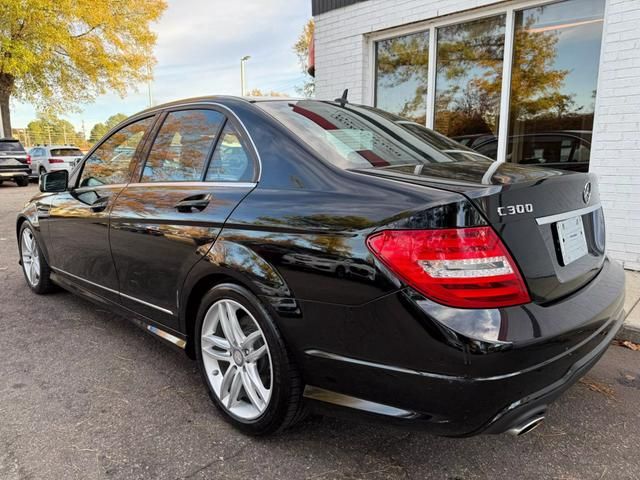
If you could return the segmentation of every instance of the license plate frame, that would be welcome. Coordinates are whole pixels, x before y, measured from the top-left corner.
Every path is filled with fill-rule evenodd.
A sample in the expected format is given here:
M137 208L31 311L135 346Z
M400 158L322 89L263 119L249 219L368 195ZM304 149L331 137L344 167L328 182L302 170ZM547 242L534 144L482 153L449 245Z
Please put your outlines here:
M588 249L582 216L578 215L561 221L556 222L555 226L559 244L562 262L563 266L567 266L588 254Z

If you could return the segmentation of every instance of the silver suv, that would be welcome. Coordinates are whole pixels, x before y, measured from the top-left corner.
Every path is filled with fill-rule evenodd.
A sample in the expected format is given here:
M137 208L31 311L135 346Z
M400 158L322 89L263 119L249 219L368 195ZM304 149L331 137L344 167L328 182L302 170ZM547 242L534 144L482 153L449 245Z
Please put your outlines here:
M51 145L49 146L38 146L33 148L29 151L32 173L36 175L40 175L54 171L61 170L66 170L70 173L83 157L82 151L78 147L67 145Z

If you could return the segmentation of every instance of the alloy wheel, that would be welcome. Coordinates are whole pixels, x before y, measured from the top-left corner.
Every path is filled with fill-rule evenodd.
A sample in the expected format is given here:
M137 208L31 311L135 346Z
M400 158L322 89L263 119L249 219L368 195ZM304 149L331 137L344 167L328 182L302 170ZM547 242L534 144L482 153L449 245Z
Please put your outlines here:
M264 413L269 404L273 383L273 370L270 352L263 332L251 313L239 303L230 299L222 299L214 303L207 312L203 321L201 333L201 345L202 357L207 377L213 391L221 405L231 414L241 420L254 420Z
M21 242L22 265L28 281L33 287L37 286L40 280L40 261L39 252L37 247L36 240L31 229L25 228L22 233Z

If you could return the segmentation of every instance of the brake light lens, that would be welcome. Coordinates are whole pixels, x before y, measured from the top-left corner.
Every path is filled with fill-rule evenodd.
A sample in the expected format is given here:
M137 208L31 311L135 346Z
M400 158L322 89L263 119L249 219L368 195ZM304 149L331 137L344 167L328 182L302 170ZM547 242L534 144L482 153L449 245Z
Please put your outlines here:
M26 163L29 165L31 165L31 156L28 154L27 153L26 159Z
M65 161L66 160L55 158L50 158L49 161L49 163L55 163L53 164L60 163L64 163Z
M528 291L516 265L500 239L490 226L465 228L428 230L387 230L371 235L367 240L368 247L377 258L409 285L430 299L442 304L458 308L493 308L511 306L530 302Z

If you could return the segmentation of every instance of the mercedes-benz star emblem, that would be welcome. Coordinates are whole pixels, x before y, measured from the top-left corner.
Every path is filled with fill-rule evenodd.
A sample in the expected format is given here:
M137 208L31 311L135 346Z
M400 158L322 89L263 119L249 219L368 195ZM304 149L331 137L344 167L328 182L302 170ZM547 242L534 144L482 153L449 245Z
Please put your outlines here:
M585 204L588 204L590 199L591 195L592 186L590 182L587 182L584 187L582 195L583 200Z

